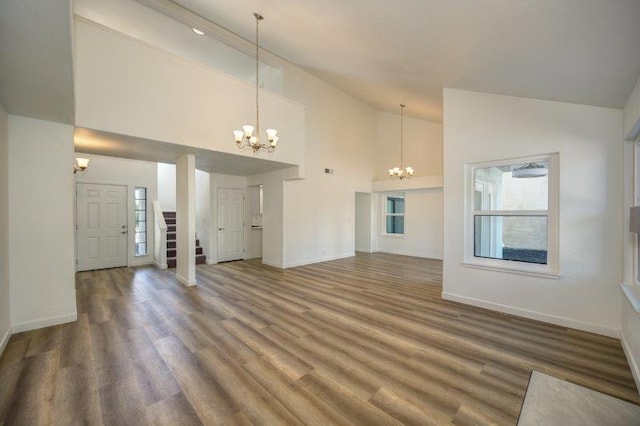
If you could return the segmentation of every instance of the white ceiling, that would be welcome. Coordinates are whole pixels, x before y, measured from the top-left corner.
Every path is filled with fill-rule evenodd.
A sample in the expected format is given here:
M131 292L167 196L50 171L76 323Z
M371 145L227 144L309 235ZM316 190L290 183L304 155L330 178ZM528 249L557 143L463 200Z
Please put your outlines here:
M74 97L73 92L71 10L70 0L0 0L0 102L10 114L18 115L70 124L74 123Z
M640 72L640 0L349 0L173 0L178 4L246 39L253 40L255 23L251 12L259 12L266 17L261 26L261 46L381 110L396 111L400 102L407 104L406 114L438 122L442 120L442 87L448 87L617 108L623 107ZM148 3L165 0L143 0Z
M209 36L248 53L254 36L253 11L261 12L266 18L261 25L261 44L268 51L264 56L266 63L278 67L284 58L379 109L397 112L398 103L407 103L407 115L435 121L442 121L442 87L449 87L618 108L623 107L640 72L640 0L348 0L137 0L75 0L75 5L79 14L180 55L220 68L220 60L241 78L249 78L250 57L226 48L210 38L198 38L190 32L188 25L197 24L211 31ZM65 123L74 123L71 0L0 0L0 102L10 113ZM164 19L143 4L173 18ZM255 162L247 170L262 169Z

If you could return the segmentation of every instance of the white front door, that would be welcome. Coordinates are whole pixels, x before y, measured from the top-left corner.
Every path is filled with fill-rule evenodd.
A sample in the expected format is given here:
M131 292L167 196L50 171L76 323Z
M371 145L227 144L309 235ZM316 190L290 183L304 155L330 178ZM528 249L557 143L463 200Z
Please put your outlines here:
M221 262L242 259L244 258L244 191L241 189L232 189L218 188L218 261Z
M77 244L78 270L80 271L127 266L127 209L126 202L127 188L123 186L77 183Z

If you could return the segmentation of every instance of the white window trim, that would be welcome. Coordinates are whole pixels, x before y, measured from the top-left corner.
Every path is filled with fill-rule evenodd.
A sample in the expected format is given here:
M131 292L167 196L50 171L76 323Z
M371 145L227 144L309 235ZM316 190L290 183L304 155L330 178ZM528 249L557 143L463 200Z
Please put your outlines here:
M382 223L381 236L391 238L404 239L407 231L406 214L407 207L406 200L406 194L403 192L394 192L392 193L383 193L382 202ZM390 233L386 233L386 220L387 216L402 216L405 218L404 223L404 234ZM399 196L403 197L405 201L405 212L403 213L388 214L386 209L387 207L387 197L397 197Z
M146 257L149 256L149 228L148 230L149 222L149 190L147 186L134 186L133 191L133 218L134 224L133 231L134 239L133 254L134 258ZM145 242L146 252L143 254L136 254L136 249L135 234L137 233L135 227L137 219L136 218L136 201L140 201L136 197L135 190L142 187L145 191Z
M556 279L560 277L559 258L559 153L506 159L465 165L465 244L463 266L539 277ZM547 239L548 243L546 265L508 260L474 257L474 214L479 213L474 210L474 191L475 187L474 174L474 169L521 163L535 162L544 161L549 161L548 190L548 209L546 213L542 211L525 211L521 210L515 211L506 210L492 211L482 211L482 215L493 215L500 216L504 215L525 216L538 215L548 217Z

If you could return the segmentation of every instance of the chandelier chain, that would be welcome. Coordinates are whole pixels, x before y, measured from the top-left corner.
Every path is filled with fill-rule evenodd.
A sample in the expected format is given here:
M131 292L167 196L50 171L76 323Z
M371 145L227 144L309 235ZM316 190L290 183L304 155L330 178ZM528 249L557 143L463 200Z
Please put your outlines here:
M255 42L256 48L256 134L259 138L260 132L259 109L259 25L260 17L256 13L256 44Z
M406 106L401 104L401 124L400 135L401 147L400 158L401 156L400 168L403 169L403 126L403 111L405 107Z

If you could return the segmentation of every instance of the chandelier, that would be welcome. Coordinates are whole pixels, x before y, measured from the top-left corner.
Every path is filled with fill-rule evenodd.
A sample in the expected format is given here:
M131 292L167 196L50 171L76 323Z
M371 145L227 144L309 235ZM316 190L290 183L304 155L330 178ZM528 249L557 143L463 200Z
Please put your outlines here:
M413 167L408 166L403 168L403 111L406 105L400 103L401 111L400 146L400 167L393 167L388 170L390 178L398 178L401 180L405 178L409 178L413 175L414 171Z
M260 150L263 149L271 153L275 150L278 142L277 130L271 128L266 130L267 138L268 143L260 143L259 105L259 22L264 19L262 15L254 13L256 21L256 52L255 56L256 74L256 118L255 127L252 125L243 125L241 130L234 130L233 132L238 149L251 148L255 154Z

